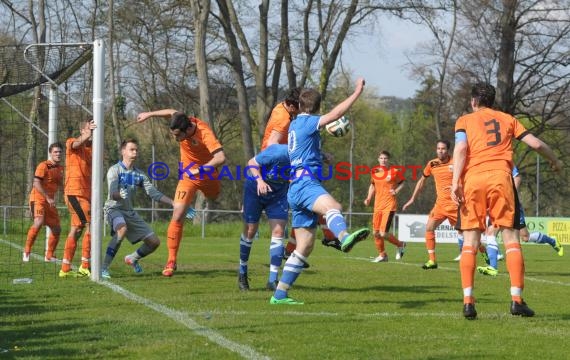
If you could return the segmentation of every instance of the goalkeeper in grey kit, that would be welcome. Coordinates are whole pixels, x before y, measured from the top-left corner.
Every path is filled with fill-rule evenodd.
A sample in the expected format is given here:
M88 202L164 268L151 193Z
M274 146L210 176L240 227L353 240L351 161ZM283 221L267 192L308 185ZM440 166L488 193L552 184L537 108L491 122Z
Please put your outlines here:
M121 145L121 152L122 160L110 167L107 173L108 191L108 197L104 206L104 210L107 221L110 225L112 238L107 247L102 269L102 278L110 278L109 267L120 247L122 241L125 237L133 244L143 242L137 250L123 258L126 264L132 266L136 273L142 272L139 260L155 251L160 244L160 240L150 227L133 208L133 201L137 188L143 188L147 195L155 201L159 201L171 205L173 204L173 200L154 187L146 174L134 166L138 153L138 142L134 139L125 139ZM186 218L192 218L195 214L195 210L190 208Z

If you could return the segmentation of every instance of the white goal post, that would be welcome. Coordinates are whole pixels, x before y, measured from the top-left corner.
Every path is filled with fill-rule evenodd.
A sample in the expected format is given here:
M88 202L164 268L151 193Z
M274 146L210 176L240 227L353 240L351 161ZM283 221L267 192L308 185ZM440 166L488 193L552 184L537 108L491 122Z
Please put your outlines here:
M104 222L103 215L103 175L104 177L103 164L104 134L104 102L105 94L104 90L105 78L105 49L103 40L99 39L94 41L93 48L93 120L97 126L93 133L92 154L92 172L91 225L91 279L99 282L101 273L101 254Z

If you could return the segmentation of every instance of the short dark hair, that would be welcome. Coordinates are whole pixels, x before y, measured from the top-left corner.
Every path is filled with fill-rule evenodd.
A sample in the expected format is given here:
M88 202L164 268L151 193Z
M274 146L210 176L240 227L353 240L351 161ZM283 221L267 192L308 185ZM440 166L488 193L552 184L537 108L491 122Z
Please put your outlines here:
M57 142L50 144L48 150L48 152L51 152L53 148L59 148L63 150L63 146L60 142Z
M186 131L189 126L189 122L188 117L185 113L181 112L174 112L176 113L172 114L171 121L169 126L171 130L175 130L178 129L183 132Z
M121 150L125 149L127 144L129 143L133 143L137 145L138 147L138 140L134 138L127 138L123 140L121 144Z
M319 112L321 101L321 94L317 91L313 89L304 89L300 92L299 99L299 110L304 113L315 114Z
M297 88L290 89L287 93L285 98L284 101L287 105L294 106L298 108L299 106L299 97L301 92L301 88L295 87Z
M391 158L391 154L387 151L386 150L382 150L378 155L378 156L383 155L388 156L386 157Z
M440 139L438 140L437 140L436 144L441 143L445 144L447 149L449 150L451 146L451 145L450 141L444 139Z
M494 87L490 83L476 83L472 88L471 93L472 98L476 100L477 107L478 106L492 107L494 103L495 99L496 92Z

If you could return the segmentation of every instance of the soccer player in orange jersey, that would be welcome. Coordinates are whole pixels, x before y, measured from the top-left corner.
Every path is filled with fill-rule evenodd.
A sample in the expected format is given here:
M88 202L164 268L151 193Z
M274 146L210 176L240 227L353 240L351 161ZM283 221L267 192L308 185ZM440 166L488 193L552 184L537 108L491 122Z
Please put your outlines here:
M452 182L452 199L461 207L456 227L464 232L464 243L460 263L461 279L464 299L463 314L466 319L475 319L477 315L474 304L473 289L477 250L479 246L481 234L486 228L485 218L487 211L492 225L502 230L506 256L506 264L510 277L511 306L510 311L512 315L533 316L535 312L523 301L522 294L524 286L524 261L519 239L519 206L512 177L513 161L512 141L515 137L548 159L553 170L560 172L562 165L549 146L528 132L518 120L509 114L492 109L495 97L495 89L491 84L479 83L473 86L471 94L471 105L473 112L458 118L455 128L454 168Z
M82 276L90 276L90 248L91 244L89 224L90 224L91 176L92 146L91 148L92 132L97 127L93 120L81 122L80 136L76 138L69 138L66 142L66 160L65 183L64 189L65 197L65 201L67 205L71 216L70 231L66 240L62 265L59 275L61 277L73 276L77 275ZM81 265L78 270L77 274L71 272L71 265L77 247L77 243L84 229L85 231L82 241L82 252Z
M387 151L381 151L378 156L379 166L374 167L371 172L371 181L366 199L365 198L364 203L367 207L374 196L373 231L375 242L379 255L372 260L372 262L384 262L388 261L388 257L385 251L385 239L397 247L396 260L400 260L404 253L405 242L398 240L393 234L389 233L397 207L396 195L400 192L403 187L404 181L403 174L389 166L390 153Z
M63 168L60 164L62 157L63 146L59 143L54 143L49 146L49 156L48 160L41 162L37 167L34 175L33 186L29 199L30 211L33 218L33 222L28 231L26 242L23 254L23 261L28 263L31 250L39 232L42 226L45 225L49 227L51 232L48 240L48 244L44 259L47 262L55 261L55 250L59 241L61 231L60 220L56 206L55 195L57 191L61 186L63 181Z
M271 113L265 129L264 136L262 140L261 151L265 150L269 145L276 144L287 144L287 135L291 121L295 118L299 111L299 100L300 88L294 88L288 92L285 99L274 107Z
M428 252L429 260L423 265L423 269L437 269L437 265L435 249L436 245L435 236L435 229L443 222L447 219L453 227L455 226L457 218L457 204L452 200L450 191L453 172L453 160L449 154L450 146L450 142L446 140L438 140L436 146L437 158L430 160L425 167L423 171L423 175L418 181L411 197L402 209L405 211L415 200L423 188L426 180L432 174L435 182L437 198L434 206L430 212L426 226L426 232L425 236L426 242L426 248Z
M221 187L216 168L225 162L225 155L222 146L206 122L172 109L165 109L156 111L140 113L137 118L137 122L142 122L152 117L162 117L170 120L170 133L180 145L180 153L181 157L179 179L174 198L173 213L167 232L168 260L162 274L167 277L171 277L177 267L177 255L183 233L184 220L197 191L201 191L207 199L214 199L218 197Z

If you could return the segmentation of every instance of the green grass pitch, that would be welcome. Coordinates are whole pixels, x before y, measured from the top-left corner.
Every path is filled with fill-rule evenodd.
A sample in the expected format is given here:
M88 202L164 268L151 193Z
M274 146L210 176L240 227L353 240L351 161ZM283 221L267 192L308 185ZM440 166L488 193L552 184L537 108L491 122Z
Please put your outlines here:
M21 235L16 239L3 237L0 243L0 359L262 359L558 359L568 359L568 336L570 332L570 271L568 256L558 257L548 245L523 245L527 274L524 298L537 314L534 318L512 317L509 313L509 281L504 262L499 263L500 274L495 279L476 274L475 291L479 320L466 321L461 316L462 300L458 263L451 260L457 255L457 245L443 244L437 246L439 269L426 271L420 268L428 257L423 244L409 244L402 261L394 261L395 248L387 243L390 259L388 263L371 263L369 258L376 253L370 238L356 246L350 254L344 254L317 243L310 259L311 267L302 273L290 292L290 296L306 301L304 306L277 306L268 304L271 293L264 289L267 280L269 243L265 224L260 239L254 242L250 263L250 292L239 292L237 285L237 270L239 259L239 224L209 225L207 239L199 238L199 227L186 226L178 263L178 270L173 278L163 278L160 273L166 259L165 224L156 228L163 243L157 252L141 262L145 272L138 275L122 262L123 256L137 248L125 241L111 268L113 277L110 282L96 283L86 279L58 279L59 265L46 263L34 257L28 264L21 264L21 252L11 244L22 245ZM32 284L12 284L13 278L32 277ZM39 240L34 249L38 254L43 243ZM74 261L77 265L80 254L79 248Z

